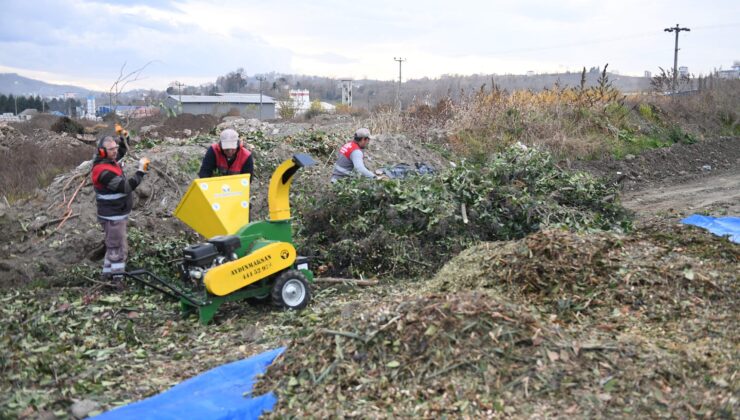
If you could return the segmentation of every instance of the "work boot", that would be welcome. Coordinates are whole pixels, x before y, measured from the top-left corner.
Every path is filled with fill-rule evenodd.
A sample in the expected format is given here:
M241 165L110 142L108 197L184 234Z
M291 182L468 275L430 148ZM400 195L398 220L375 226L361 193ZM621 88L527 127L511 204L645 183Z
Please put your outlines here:
M112 274L110 281L111 285L111 289L119 292L124 290L125 288L125 283L124 278L125 276L121 274L114 274L113 276Z

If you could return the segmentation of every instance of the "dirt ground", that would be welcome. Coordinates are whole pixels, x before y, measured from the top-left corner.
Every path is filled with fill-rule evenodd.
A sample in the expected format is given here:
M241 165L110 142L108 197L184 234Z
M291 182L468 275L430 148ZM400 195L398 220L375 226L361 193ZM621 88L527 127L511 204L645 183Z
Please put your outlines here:
M646 189L631 191L625 193L622 200L623 205L643 217L658 214L685 216L695 213L709 213L714 216L733 215L740 215L740 164L732 170L728 170L720 174L709 174L704 177L680 183L663 183L654 185Z
M679 144L669 148L653 150L629 159L574 163L571 167L588 171L621 184L623 193L622 202L624 206L634 211L641 217L659 215L682 217L695 213L710 213L716 216L740 214L740 138L720 138L687 145Z
M267 187L272 169L296 152L309 152L318 163L304 172L295 180L295 188L318 193L328 186L336 149L349 139L360 123L341 116L320 119L314 122L261 123L255 120L226 118L224 123L212 116L196 116L185 114L156 125L159 117L137 120L126 126L134 134L151 125L149 132L132 137L133 148L124 160L124 170L135 167L139 157L145 156L151 159L151 170L135 193L135 204L128 226L143 230L155 237L191 232L189 228L171 215L196 173L207 147L217 139L216 131L228 127L237 128L255 156L256 168L251 190L252 220L259 220L267 215ZM0 228L4 233L0 243L0 288L26 283L49 276L82 264L99 264L102 234L97 221L93 190L89 178L91 161L82 161L77 168L57 176L49 186L34 193L31 197L14 203L0 202ZM367 167L374 169L393 164L421 162L440 168L448 163L434 152L427 150L401 135L381 135L372 141L367 153ZM87 142L65 133L54 133L43 127L54 123L46 119L36 124L20 128L4 127L0 133L0 148L11 147L19 142L33 142L49 147L66 147ZM102 127L97 135L112 133L112 127ZM265 134L254 138L256 129ZM318 142L321 147L312 152ZM177 136L166 138L165 133ZM318 140L310 140L313 134Z
M68 418L75 403L90 402L94 413L150 396L205 370L282 345L290 346L258 388L279 392L277 415L409 417L680 417L737 417L739 382L738 375L737 246L700 229L677 225L676 219L694 212L737 215L740 210L740 138L725 138L653 151L621 161L575 162L571 165L622 184L624 205L637 213L639 226L633 234L541 232L516 241L482 244L450 262L446 270L417 281L381 279L377 287L361 288L350 284L317 286L310 306L302 312L281 312L268 307L226 304L213 325L202 327L193 319L180 319L175 301L138 288L112 293L90 277L45 288L18 287L71 270L100 266L102 234L96 220L89 161L54 179L51 185L14 204L0 201L0 289L4 290L0 343L0 417ZM205 150L223 125L216 119L182 117L182 121L141 120L128 128L140 133L126 165L133 167L140 155L152 159L152 169L137 193L130 226L152 238L185 235L191 231L171 214L196 173ZM317 165L298 174L293 189L318 194L327 187L335 150L362 122L345 117L327 117L308 122L251 123L245 120L229 120L254 151L260 169L252 187L253 220L265 217L269 170L295 152L313 150ZM370 142L368 166L372 169L397 163L425 162L440 170L450 162L403 135L382 135ZM75 144L75 137L49 132L46 120L35 126L0 129L0 147L11 147L19 141L43 141L50 146Z

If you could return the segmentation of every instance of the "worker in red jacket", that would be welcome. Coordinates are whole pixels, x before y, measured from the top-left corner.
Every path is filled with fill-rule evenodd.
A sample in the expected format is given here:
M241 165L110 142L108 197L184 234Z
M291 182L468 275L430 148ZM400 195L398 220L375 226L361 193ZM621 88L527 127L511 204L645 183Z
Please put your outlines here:
M369 178L380 178L365 167L364 160L364 151L369 145L371 135L369 129L365 128L361 128L356 131L352 140L341 147L338 152L337 156L338 158L334 166L330 182L334 183L341 179L350 176L355 171L361 176Z
M104 137L99 142L91 173L92 181L96 195L97 216L105 235L105 244L106 250L103 267L102 277L106 279L110 278L116 281L122 280L127 257L127 221L133 206L133 199L132 192L139 186L148 170L149 158L140 158L138 169L132 177L126 178L120 161L126 153L126 141L127 133L117 126L120 137L120 144L111 136Z
M201 178L248 173L252 180L254 168L254 160L252 154L242 145L237 132L232 129L226 129L221 132L219 142L211 145L207 151L202 161L198 176Z

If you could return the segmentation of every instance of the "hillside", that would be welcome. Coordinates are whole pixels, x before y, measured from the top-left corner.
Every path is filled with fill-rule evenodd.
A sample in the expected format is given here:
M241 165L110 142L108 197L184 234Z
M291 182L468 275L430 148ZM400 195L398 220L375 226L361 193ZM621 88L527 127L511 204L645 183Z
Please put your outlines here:
M46 82L25 77L19 75L14 73L0 73L0 94L9 94L25 96L35 96L50 97L59 96L69 93L73 93L82 98L92 92L88 89L76 86L51 84Z

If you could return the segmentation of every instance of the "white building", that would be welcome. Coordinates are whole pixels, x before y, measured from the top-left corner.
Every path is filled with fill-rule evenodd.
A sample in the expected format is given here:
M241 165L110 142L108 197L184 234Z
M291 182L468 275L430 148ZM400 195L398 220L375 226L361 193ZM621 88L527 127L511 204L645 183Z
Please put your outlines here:
M87 95L86 108L86 112L85 116L90 119L95 118L96 107L95 104L95 100L94 96L90 95L88 97Z
M294 107L296 116L306 113L311 107L310 95L308 90L289 90L289 96L292 103L292 107ZM320 105L323 112L332 114L336 112L336 106L326 102L320 102ZM279 118L279 112L282 106L281 101L277 100L275 106L275 112Z
M292 89L289 91L289 95L293 102L298 112L303 112L307 111L310 107L310 96L308 90L296 90Z
M726 79L736 79L740 78L740 61L735 61L731 69L729 70L719 70L717 73L719 78Z

